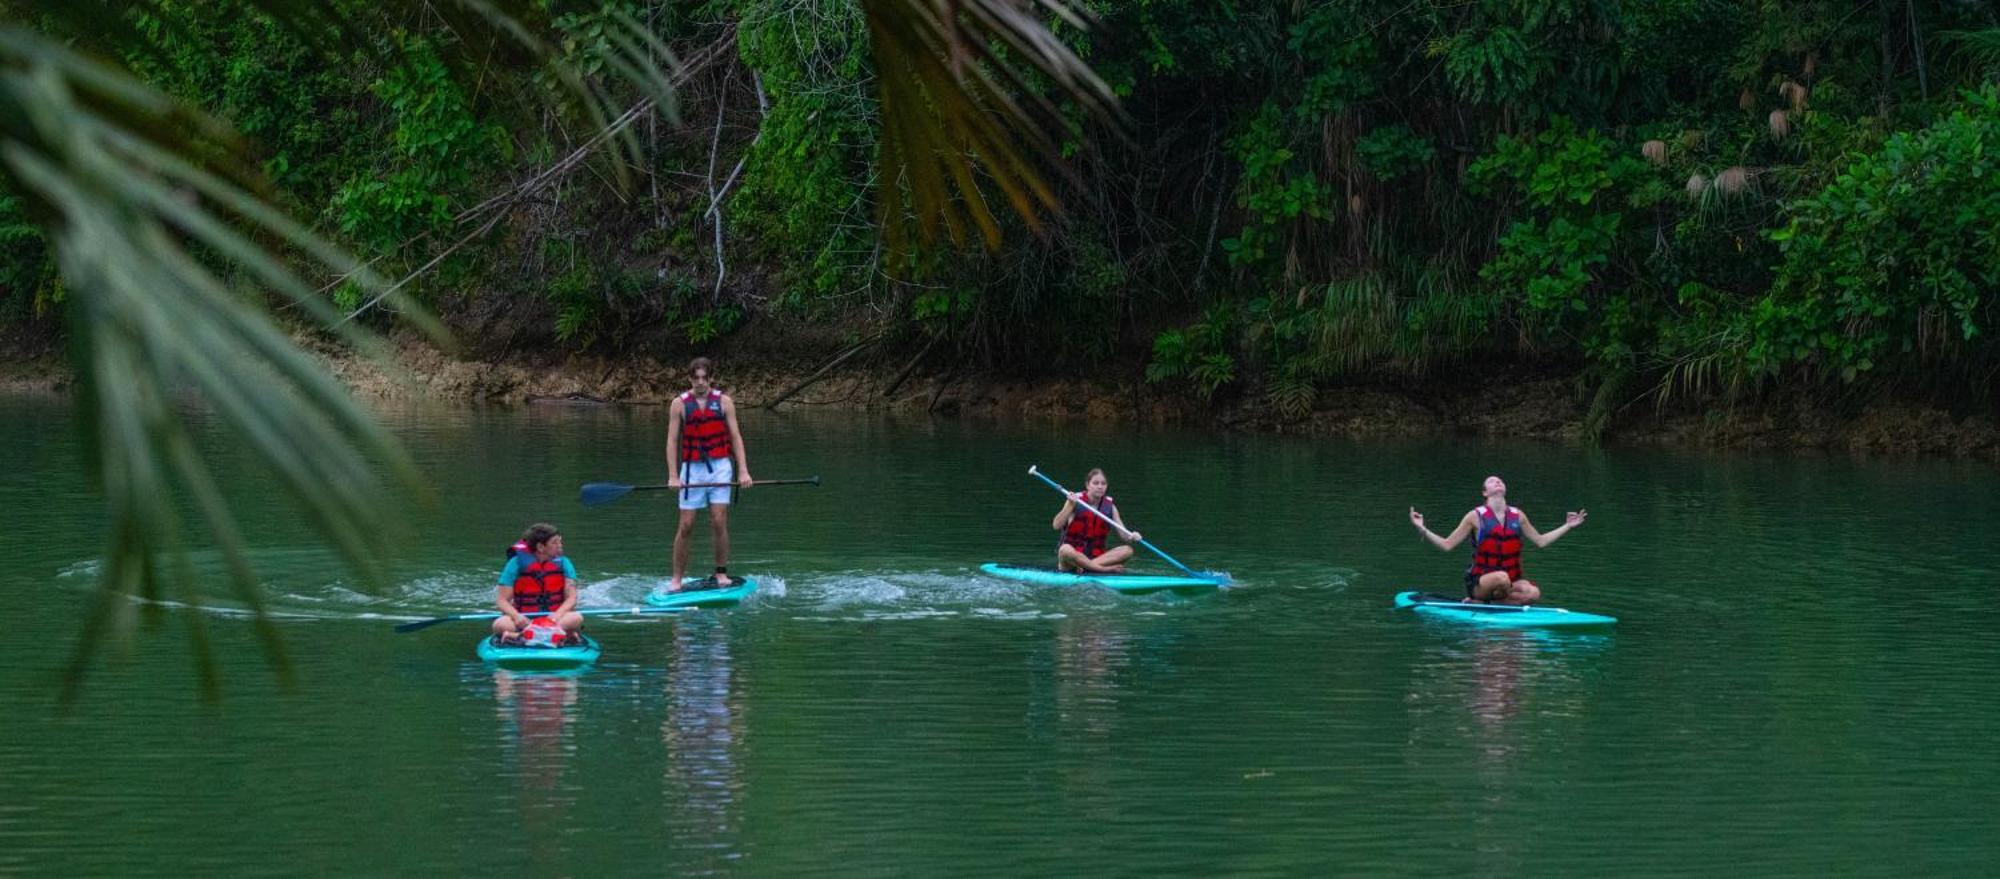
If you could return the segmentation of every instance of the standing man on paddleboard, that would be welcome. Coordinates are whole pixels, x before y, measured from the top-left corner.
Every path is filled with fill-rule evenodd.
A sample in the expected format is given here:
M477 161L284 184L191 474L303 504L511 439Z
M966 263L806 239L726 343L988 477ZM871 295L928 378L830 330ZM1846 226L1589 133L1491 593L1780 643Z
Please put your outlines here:
M1498 475L1486 478L1483 485L1484 504L1468 512L1448 537L1440 537L1426 528L1423 515L1413 507L1409 511L1410 520L1427 541L1444 551L1454 550L1467 535L1475 535L1474 560L1464 576L1467 600L1518 605L1533 604L1542 594L1533 582L1523 579L1520 558L1523 535L1538 548L1546 547L1587 519L1587 510L1566 513L1566 524L1546 534L1539 532L1519 509L1507 505L1505 482Z
M713 387L713 366L708 358L698 357L688 365L692 388L675 398L672 404L664 454L671 474L668 485L678 491L680 513L673 547L672 576L667 592L681 592L689 555L688 543L698 510L708 508L714 539L715 554L714 587L727 588L734 584L726 569L729 551L728 510L736 487L748 488L752 482L733 399Z
M1108 481L1102 470L1094 468L1087 474L1086 491L1069 497L1053 521L1053 527L1062 534L1058 547L1058 570L1075 570L1102 573L1123 573L1123 563L1135 553L1130 543L1141 540L1141 535L1125 528L1115 502L1107 495ZM1115 530L1129 543L1106 550L1106 539L1115 526ZM1079 503L1086 504L1103 515L1102 517L1078 508Z

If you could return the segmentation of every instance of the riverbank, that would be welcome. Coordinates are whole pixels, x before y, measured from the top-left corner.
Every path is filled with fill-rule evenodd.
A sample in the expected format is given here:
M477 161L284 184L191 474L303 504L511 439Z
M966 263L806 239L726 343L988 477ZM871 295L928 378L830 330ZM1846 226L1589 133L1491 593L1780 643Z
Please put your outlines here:
M723 385L743 408L823 408L1029 422L1100 421L1316 436L1407 437L1433 435L1510 436L1564 442L1585 442L1589 401L1572 378L1546 377L1477 388L1362 382L1323 388L1309 416L1288 419L1261 405L1261 396L1222 394L1210 405L1144 382L1142 364L1090 381L990 374L962 368L903 370L894 357L858 356L827 366L843 349L837 342L807 356L796 346L765 347L739 343L717 345L714 353ZM1730 403L1717 401L1658 412L1648 399L1628 404L1610 420L1601 438L1603 443L1700 448L1825 450L1875 454L1965 457L2000 461L2000 428L1989 415L1963 415L1918 402L1885 400L1838 412L1800 396L1775 395ZM454 356L426 343L403 341L392 366L375 363L334 347L308 342L330 371L364 400L418 400L513 405L546 404L658 406L685 388L683 360L643 356L600 357L587 355L497 360ZM0 394L63 394L74 380L66 362L49 349L22 356L0 362Z

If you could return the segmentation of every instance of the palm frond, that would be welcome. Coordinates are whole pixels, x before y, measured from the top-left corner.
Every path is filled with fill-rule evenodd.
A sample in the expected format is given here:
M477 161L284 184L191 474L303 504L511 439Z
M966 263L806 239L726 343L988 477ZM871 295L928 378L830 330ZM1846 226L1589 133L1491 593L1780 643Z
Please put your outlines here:
M879 160L886 191L878 198L884 235L892 249L903 250L909 241L904 200L922 235L964 241L974 226L989 249L999 246L1000 228L974 174L983 173L1030 229L1041 230L1044 218L1062 210L1045 172L1066 173L1057 144L1046 132L1063 124L1053 104L1035 88L1030 75L1042 76L1056 92L1096 119L1113 119L1117 109L1109 87L1034 14L1039 8L1080 29L1085 20L1060 0L1028 4L1011 0L959 0L947 4L925 0L863 0L881 103L882 129Z
M2000 26L1974 31L1940 31L1937 36L1955 51L1959 62L1986 77L2000 76Z
M1738 332L1726 331L1712 334L1693 343L1690 349L1677 356L1651 365L1661 374L1651 393L1657 411L1664 411L1678 402L1703 400L1721 392L1730 397L1738 393L1746 376L1743 354L1744 343Z
M385 473L407 486L417 486L415 468L385 432L273 322L258 300L229 287L193 249L253 276L271 290L330 319L333 313L288 267L250 240L268 236L369 287L381 285L358 261L288 219L226 177L246 175L232 142L204 137L225 127L35 32L0 27L0 174L44 230L69 289L73 356L91 431L85 439L105 493L110 536L98 607L106 614L89 625L68 677L70 692L80 680L100 636L119 633L131 623L131 599L163 599L168 588L196 607L205 601L186 572L184 526L170 499L186 495L225 559L234 596L249 607L260 607L260 593L234 519L192 443L175 400L181 388L194 388L301 502L309 519L363 573L376 570L369 540L380 528ZM213 693L214 669L197 619L192 620L203 687ZM350 325L335 332L365 351L376 343L366 331ZM265 642L283 663L267 620L259 622ZM409 302L399 302L406 314L422 314Z

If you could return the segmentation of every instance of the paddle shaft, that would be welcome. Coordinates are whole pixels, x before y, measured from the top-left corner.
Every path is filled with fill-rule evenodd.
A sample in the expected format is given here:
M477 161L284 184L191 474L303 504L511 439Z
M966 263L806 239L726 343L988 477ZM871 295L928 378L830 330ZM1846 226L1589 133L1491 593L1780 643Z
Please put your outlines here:
M677 487L670 484L660 484L636 486L618 483L591 483L583 486L580 492L580 501L586 506L597 506L617 499L635 491L680 490L739 487L736 483L702 483L684 484ZM755 480L750 485L757 486L808 484L816 486L820 484L818 475L808 478L798 479Z
M632 490L636 491L655 490L671 490L706 488L723 488L738 487L740 483L686 483L677 489L673 486L666 484L655 485L633 486ZM751 486L757 486L801 484L818 485L820 481L816 478L803 479L753 480Z
M1150 551L1190 576L1201 579L1216 580L1216 577L1199 574L1147 541L1142 538L1136 541ZM1131 538L1131 531L1110 518L1090 504L1076 502L1075 507L1085 510L1103 520L1127 539ZM1031 465L1029 473L1064 495L1065 499L1074 499L1068 490L1045 475L1040 473L1037 467Z
M404 633L420 630L445 622L499 619L508 615L495 613L459 614L400 624L395 627L395 632ZM597 608L569 611L584 616L674 613L683 612L688 608L678 607L632 607L628 608ZM551 616L555 612L529 612L520 615L530 618Z

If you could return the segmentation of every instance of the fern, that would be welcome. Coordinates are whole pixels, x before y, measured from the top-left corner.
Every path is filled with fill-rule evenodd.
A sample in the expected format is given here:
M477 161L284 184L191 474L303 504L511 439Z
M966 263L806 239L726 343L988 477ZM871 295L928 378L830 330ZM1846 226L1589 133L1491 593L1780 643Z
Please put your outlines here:
M1741 341L1735 334L1718 333L1702 340L1700 349L1676 358L1666 363L1651 393L1657 410L1664 410L1678 398L1700 399L1721 391L1733 396L1739 390L1744 374Z
M2000 77L2000 28L1989 28L1976 31L1941 31L1938 36L1956 49L1959 61L1969 67L1983 78Z
M1275 379L1266 394L1273 408L1286 418L1298 419L1309 415L1316 399L1316 387L1311 379L1294 370L1285 370Z
M1188 340L1180 330L1167 330L1155 336L1153 358L1146 367L1146 379L1152 383L1159 383L1181 375L1187 370L1188 354Z
M1494 27L1480 37L1461 34L1442 46L1433 46L1432 52L1442 49L1446 74L1459 93L1471 102L1501 104L1519 101L1532 92L1547 66L1547 59L1530 45L1521 32L1512 27Z
M576 300L566 304L559 310L556 322L556 335L559 340L566 341L577 340L582 347L588 347L594 339L594 333L584 333L585 328L589 326L595 317L598 309L589 300Z
M1236 359L1225 353L1216 352L1208 355L1191 371L1190 376L1195 382L1198 396L1204 401L1211 400L1215 392L1236 378Z

